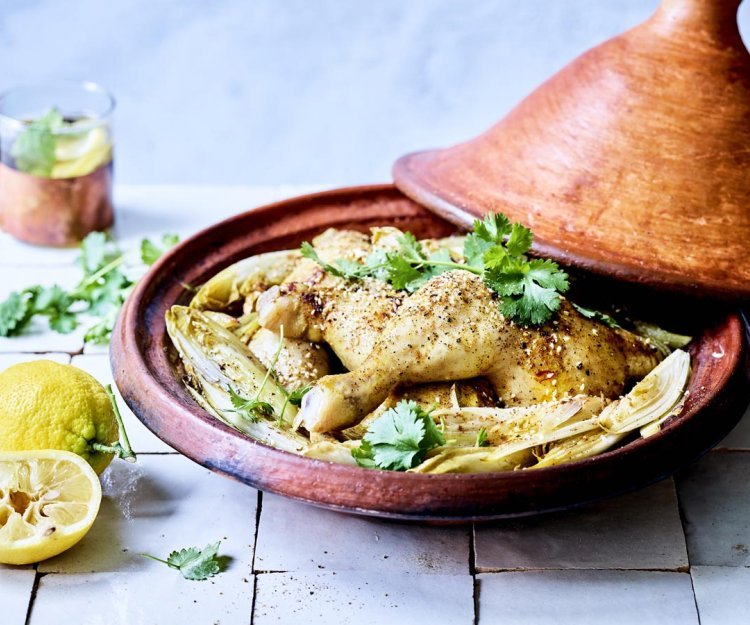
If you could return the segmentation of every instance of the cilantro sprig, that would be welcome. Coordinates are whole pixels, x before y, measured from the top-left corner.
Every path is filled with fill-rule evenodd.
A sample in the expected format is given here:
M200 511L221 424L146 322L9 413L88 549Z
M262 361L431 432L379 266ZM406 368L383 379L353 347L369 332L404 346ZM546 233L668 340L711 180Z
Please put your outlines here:
M398 251L377 250L368 255L363 264L345 259L338 259L334 264L324 263L310 243L304 242L301 247L301 254L305 257L317 262L324 270L332 275L349 280L358 280L370 277L390 283L396 290L405 290L411 293L417 290L430 279L443 272L458 268L465 269L466 267L453 261L447 249L442 249L432 254L428 255L419 241L411 233L406 232L397 239Z
M145 553L141 554L142 556L164 564L180 572L185 579L195 581L202 581L214 576L222 571L221 558L217 556L221 542L216 542L201 549L194 547L173 551L165 560Z
M490 213L482 220L475 220L472 233L466 236L463 252L463 262L454 262L448 249L441 249L428 255L414 235L408 232L397 238L398 249L391 251L375 250L361 263L343 259L330 263L324 262L309 243L302 243L301 255L318 263L327 273L349 280L374 278L390 283L394 289L414 292L432 278L446 271L466 270L482 277L486 285L501 298L500 311L506 316L523 325L540 325L549 321L560 306L561 294L569 289L568 275L554 261L527 258L533 239L532 231L518 223L511 223L505 215Z
M285 424L284 419L284 415L289 405L292 405L296 407L300 407L302 403L304 396L312 389L312 385L308 384L308 385L301 387L290 392L285 390L283 386L279 386L285 396L285 400L277 419L277 426L282 428Z
M429 412L422 409L416 401L402 400L371 423L362 439L360 447L351 452L358 465L363 467L390 470L409 470L423 461L427 452L434 448L445 444L444 436L436 426Z
M67 290L58 285L48 286L37 285L13 292L0 304L0 338L21 335L35 317L46 317L51 330L64 334L74 331L84 319L93 319L94 323L86 331L84 338L86 343L105 344L109 341L119 310L137 281L123 269L129 258L102 232L92 232L81 242L79 263L83 276L73 289ZM140 260L143 265L153 264L178 238L174 235L164 235L159 245L145 238L141 243Z
M233 411L252 423L256 423L260 418L274 416L275 412L273 407L270 403L259 400L259 396L262 389L252 398L246 398L241 396L238 392L231 388L229 388L230 399L233 407Z
M179 242L179 236L175 234L166 234L161 237L161 244L157 244L147 238L142 239L140 245L140 254L141 260L145 265L149 266L153 264L168 250Z

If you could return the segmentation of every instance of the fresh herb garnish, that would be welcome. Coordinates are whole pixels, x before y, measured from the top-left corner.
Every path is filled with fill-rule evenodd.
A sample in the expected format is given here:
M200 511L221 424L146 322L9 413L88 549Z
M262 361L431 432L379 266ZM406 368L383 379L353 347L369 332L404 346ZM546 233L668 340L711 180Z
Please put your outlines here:
M47 316L51 330L61 333L68 333L74 330L78 325L75 315L68 310L74 302L66 291L55 285L51 287L34 286L19 292L12 292L4 302L0 303L0 336L11 336L21 333L28 325L34 316Z
M300 407L303 399L306 394L312 389L312 385L307 385L288 394L287 397L289 403L297 407Z
M502 298L500 309L501 313L523 325L540 325L546 323L560 307L560 293L565 292L569 286L567 274L561 270L557 264L549 260L533 259L529 260L509 255L498 259L492 255L499 248L491 248L485 255L485 266L484 278L486 285Z
M175 234L164 234L161 239L161 247L149 239L142 239L140 246L140 254L143 264L150 266L154 264L165 252L179 242L179 236Z
M337 260L335 265L329 264L323 261L309 242L303 242L300 249L303 256L312 260L318 264L328 273L335 276L350 280L364 278L370 275L370 268L355 262L344 259Z
M572 306L584 317L588 319L593 319L598 321L611 328L620 328L622 327L614 318L607 314L597 310L589 309L571 302Z
M487 432L484 428L480 428L480 429L477 433L475 444L475 447L484 447L489 445Z
M408 470L419 464L424 458L428 451L446 443L443 435L436 426L429 412L424 411L415 401L402 400L370 424L359 448L351 452L358 465L367 468L377 468L389 470Z
M123 269L128 257L103 232L92 232L81 242L79 263L84 276L71 291L56 285L49 287L37 285L10 294L0 305L0 338L20 335L34 317L47 317L51 330L64 334L74 331L83 319L94 317L95 321L86 332L84 338L86 343L105 344L109 341L119 310L136 282ZM142 262L153 261L156 253L162 254L164 249L145 239L141 244L141 250L149 250ZM176 241L175 235L165 235L162 239L163 246Z
M283 418L288 405L292 405L300 408L304 396L312 389L312 385L307 385L291 392L288 392L280 386L285 395L285 400L278 418L278 426L283 428L284 422Z
M56 161L55 155L56 139L54 132L63 126L64 121L62 116L56 108L52 108L40 118L31 122L15 141L10 152L15 161L16 168L23 172L38 176L48 177L51 173Z
M282 350L284 341L284 331L283 326L280 326L280 337L278 346L271 363L267 369L266 373L255 395L251 399L244 398L233 389L229 388L230 399L235 412L252 423L256 422L263 417L270 417L275 415L274 407L269 403L261 400L260 398L271 376L275 376L275 368Z
M201 549L193 547L174 551L164 560L143 552L142 556L162 563L180 572L186 580L202 581L214 576L221 572L222 568L218 553L220 542L216 542Z
M252 398L246 398L242 396L234 389L230 387L228 390L233 408L231 411L235 412L252 423L256 423L260 418L277 417L277 426L281 428L285 426L284 415L289 405L300 406L305 395L312 387L308 385L290 392L285 389L278 381L276 368L284 343L284 333L283 326L280 326L279 335L279 342L274 356L258 389ZM268 382L272 378L278 383L277 389L284 395L284 401L281 409L277 415L273 405L260 399Z
M232 405L235 412L252 423L256 422L262 417L266 417L273 416L275 412L273 407L270 403L258 400L260 389L254 398L249 399L245 398L240 395L233 389L229 387L229 392Z
M9 336L21 330L28 322L30 318L30 313L29 298L27 293L16 292L12 292L5 301L0 304L0 336Z
M315 261L331 274L348 280L357 280L369 277L389 282L396 290L415 291L432 278L445 271L466 270L482 277L486 285L501 297L500 312L523 325L538 325L549 321L560 305L560 295L569 288L568 275L552 260L530 259L526 256L531 247L533 236L529 229L518 223L510 223L505 215L490 213L482 220L475 220L473 232L467 235L463 249L464 262L455 262L446 248L428 255L413 234L407 232L397 239L398 249L394 251L377 250L369 255L363 263L340 259L333 264L323 262L309 243L303 243L301 250L302 255Z

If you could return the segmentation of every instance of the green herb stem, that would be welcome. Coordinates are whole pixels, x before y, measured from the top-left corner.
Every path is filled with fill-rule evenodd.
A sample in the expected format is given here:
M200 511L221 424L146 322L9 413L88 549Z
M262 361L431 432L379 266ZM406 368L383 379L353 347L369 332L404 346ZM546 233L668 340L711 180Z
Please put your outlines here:
M275 370L279 357L283 347L284 339L284 328L281 324L279 331L280 338L278 346L271 363L267 370L260 387L256 394L255 401L258 401L271 375Z
M158 558L152 555L144 553L140 553L141 556L161 563L165 564L171 568L177 568L179 567L175 567L170 563L166 560Z
M116 454L119 458L132 463L136 461L137 457L131 446L117 402L110 384L105 387L113 409L118 426L119 434L119 442L110 445L94 442L90 444L92 450L102 453L111 453Z
M414 263L421 267L427 266L440 267L446 267L454 269L468 271L477 275L482 275L484 270L465 264L451 262L428 260L421 260Z
M98 270L79 284L76 290L78 292L96 283L100 279L119 266L126 260L126 255L122 254L105 265Z
M276 380L276 375L275 368L283 348L284 340L284 329L282 324L279 331L280 336L278 347L258 389L253 398L247 399L241 396L230 387L229 391L234 408L232 411L253 422L257 421L259 413L266 416L274 416L276 411L271 404L261 401L261 396L269 380L273 375ZM280 384L278 388L285 396L285 402L282 407L281 414L277 416L277 420L280 425L287 404L289 400L289 396L286 390Z

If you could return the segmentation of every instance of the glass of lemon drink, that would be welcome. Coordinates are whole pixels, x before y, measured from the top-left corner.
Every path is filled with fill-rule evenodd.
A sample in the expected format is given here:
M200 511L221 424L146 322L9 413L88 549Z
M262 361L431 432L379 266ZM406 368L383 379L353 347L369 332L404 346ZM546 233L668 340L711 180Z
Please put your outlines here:
M108 229L113 223L112 189L113 159L112 115L115 107L114 98L103 88L93 83L60 82L19 87L0 95L0 227L20 240L39 245L64 246L77 244L91 231Z

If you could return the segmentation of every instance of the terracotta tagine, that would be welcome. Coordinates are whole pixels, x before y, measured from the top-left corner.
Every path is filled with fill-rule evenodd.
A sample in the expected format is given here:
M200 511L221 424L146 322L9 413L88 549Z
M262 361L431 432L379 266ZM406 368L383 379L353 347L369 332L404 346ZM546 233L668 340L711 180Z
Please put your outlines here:
M393 170L397 186L409 196L456 223L464 224L489 211L500 211L534 229L538 252L598 273L702 296L747 300L750 295L750 57L739 35L736 14L741 0L665 0L653 16L643 24L583 54L533 92L497 124L475 139L450 148L413 153L398 160Z
M191 237L163 256L135 288L121 314L112 338L111 359L115 380L130 408L159 438L202 465L252 486L330 509L363 515L431 522L482 521L548 512L627 492L670 475L715 445L738 421L750 400L750 360L747 319L737 310L714 305L713 297L748 300L750 289L750 58L740 39L735 18L739 0L667 0L648 22L586 53L535 91L504 119L477 139L454 147L408 155L397 162L393 174L403 194L391 185L334 190L287 200L238 215ZM182 383L182 371L165 327L164 314L173 304L184 304L193 296L184 286L201 284L226 266L252 254L295 247L331 226L368 231L373 225L393 225L423 238L444 236L489 211L499 211L534 228L537 252L600 275L583 272L585 290L601 295L601 284L612 283L626 302L624 281L637 284L630 290L645 294L652 313L659 310L653 286L669 292L665 299L695 302L689 295L705 297L710 312L690 325L692 366L688 397L683 409L651 437L637 439L599 455L554 467L496 473L428 475L372 470L297 456L250 439L212 417L195 402Z

